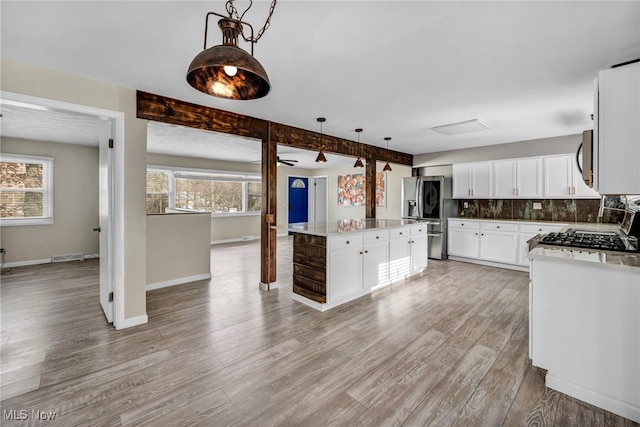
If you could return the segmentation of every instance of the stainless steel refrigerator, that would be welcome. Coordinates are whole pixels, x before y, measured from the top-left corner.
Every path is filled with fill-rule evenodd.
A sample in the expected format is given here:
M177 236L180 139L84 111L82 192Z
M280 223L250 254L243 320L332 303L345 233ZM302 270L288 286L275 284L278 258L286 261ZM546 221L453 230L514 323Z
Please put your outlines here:
M447 218L457 216L457 204L452 198L452 179L444 176L419 176L417 177L407 177L403 179L403 190L402 217L406 219L413 219L426 222L428 231L429 258L440 259L447 259Z

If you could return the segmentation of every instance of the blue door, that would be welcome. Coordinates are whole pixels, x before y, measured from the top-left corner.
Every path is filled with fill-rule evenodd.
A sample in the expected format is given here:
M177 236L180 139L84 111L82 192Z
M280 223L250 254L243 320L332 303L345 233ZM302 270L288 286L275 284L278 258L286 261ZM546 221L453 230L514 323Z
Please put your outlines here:
M289 177L288 182L289 194L288 198L289 206L288 223L308 222L308 178L296 177Z

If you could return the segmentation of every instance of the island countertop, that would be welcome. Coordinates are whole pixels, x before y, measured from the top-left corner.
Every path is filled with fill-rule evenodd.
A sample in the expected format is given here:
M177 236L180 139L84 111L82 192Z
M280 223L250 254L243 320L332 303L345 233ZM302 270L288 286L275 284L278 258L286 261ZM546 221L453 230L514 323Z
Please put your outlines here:
M289 223L287 230L291 232L321 236L325 236L338 235L351 232L360 232L369 230L384 229L422 223L419 221L408 219L344 219L332 222L298 223Z

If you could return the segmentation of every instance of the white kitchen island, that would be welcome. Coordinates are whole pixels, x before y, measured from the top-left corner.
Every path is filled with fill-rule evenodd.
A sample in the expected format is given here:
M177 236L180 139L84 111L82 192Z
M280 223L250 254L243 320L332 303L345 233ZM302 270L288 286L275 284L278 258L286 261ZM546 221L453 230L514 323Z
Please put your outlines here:
M333 307L360 297L390 284L395 281L420 273L427 265L427 224L409 220L353 219L333 222L289 224L288 230L293 233L293 299L321 311L327 310Z
M640 254L632 254L536 246L528 253L531 260L530 280L530 355L533 365L547 370L546 386L640 423Z

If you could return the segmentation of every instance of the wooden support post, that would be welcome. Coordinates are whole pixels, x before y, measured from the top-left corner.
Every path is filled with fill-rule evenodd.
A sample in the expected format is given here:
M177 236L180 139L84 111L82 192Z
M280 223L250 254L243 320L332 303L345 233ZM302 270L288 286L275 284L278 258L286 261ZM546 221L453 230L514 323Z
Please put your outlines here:
M271 123L269 122L267 126L267 131L262 141L262 198L261 221L261 268L260 289L267 290L277 286L276 282L276 263L277 230L275 230L277 214L277 143L271 139Z
M365 218L372 219L376 218L376 174L377 162L375 158L366 158L365 179L366 184L365 205Z

